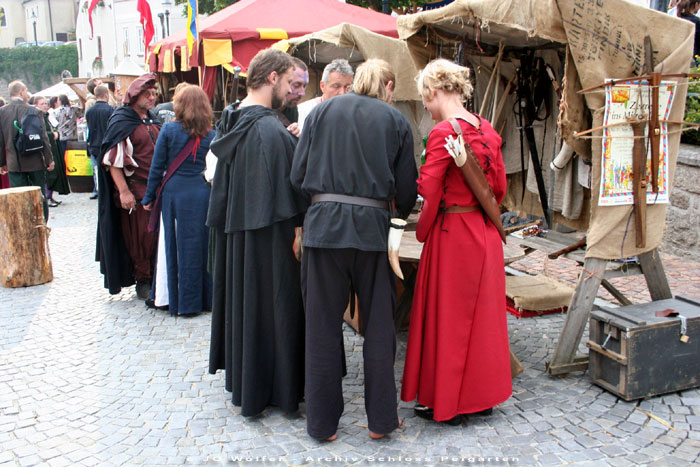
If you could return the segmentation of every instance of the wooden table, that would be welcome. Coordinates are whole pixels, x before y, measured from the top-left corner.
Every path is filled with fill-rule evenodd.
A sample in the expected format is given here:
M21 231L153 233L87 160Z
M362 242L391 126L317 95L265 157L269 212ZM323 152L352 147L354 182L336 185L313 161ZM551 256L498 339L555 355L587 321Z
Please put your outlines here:
M410 314L417 270L423 246L416 238L415 230L407 230L403 233L399 256L401 269L405 278L400 281L403 291L398 298L396 307L395 320L395 328L398 330L405 326ZM503 246L504 259L505 265L509 264L525 257L527 253L523 248L511 242ZM414 225L409 224L409 228L415 228Z

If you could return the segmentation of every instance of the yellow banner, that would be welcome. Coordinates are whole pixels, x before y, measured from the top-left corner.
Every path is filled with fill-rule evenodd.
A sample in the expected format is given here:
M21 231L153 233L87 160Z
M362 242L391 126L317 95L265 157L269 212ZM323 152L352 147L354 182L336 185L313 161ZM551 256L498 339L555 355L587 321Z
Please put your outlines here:
M203 44L204 64L207 66L214 66L229 63L233 60L232 53L232 42L228 39L203 39Z
M256 28L259 34L261 40L283 40L288 39L288 35L286 31L282 29L276 28Z
M66 176L92 176L93 172L91 159L88 155L87 150L81 149L83 150L65 150L65 156Z

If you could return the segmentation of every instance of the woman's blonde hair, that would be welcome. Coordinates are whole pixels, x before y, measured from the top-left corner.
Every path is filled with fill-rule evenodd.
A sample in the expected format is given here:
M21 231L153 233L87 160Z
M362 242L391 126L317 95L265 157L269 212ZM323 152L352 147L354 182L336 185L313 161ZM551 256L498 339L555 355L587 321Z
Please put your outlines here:
M464 101L468 100L472 94L472 85L469 80L470 74L470 69L445 59L437 59L430 62L419 74L417 81L418 91L424 99L428 98L431 91L438 90L442 90L447 93L459 93Z
M386 61L379 59L370 59L359 65L356 70L353 85L353 91L358 94L377 98L388 103L389 97L385 86L391 81L395 82L395 75L390 65Z

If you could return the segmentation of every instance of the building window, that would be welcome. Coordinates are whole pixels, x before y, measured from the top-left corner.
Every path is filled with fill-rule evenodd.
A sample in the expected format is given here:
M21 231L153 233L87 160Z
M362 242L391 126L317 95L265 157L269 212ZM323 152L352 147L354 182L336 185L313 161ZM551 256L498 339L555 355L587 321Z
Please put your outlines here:
M102 57L102 43L101 36L98 36L97 39L97 46L98 52L97 56L100 57Z
M126 57L130 56L130 52L129 33L129 28L124 27L126 28L123 28L123 53L124 57Z
M6 11L4 6L0 6L0 28L4 28L8 26L7 25Z

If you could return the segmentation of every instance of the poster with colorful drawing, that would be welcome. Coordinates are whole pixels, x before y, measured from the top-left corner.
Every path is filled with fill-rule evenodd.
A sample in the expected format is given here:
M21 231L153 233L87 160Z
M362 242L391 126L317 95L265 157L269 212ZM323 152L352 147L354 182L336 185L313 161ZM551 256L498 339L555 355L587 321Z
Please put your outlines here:
M604 206L626 205L633 204L632 158L634 142L632 126L623 124L629 120L648 120L651 106L651 88L646 80L637 80L606 87L606 98L602 147L602 166L599 205ZM668 154L667 123L660 122L661 135L659 139L659 174L658 178L659 192L653 192L651 181L651 152L648 146L648 139L643 139L647 144L647 204L668 203ZM659 104L658 114L660 120L667 120L669 115L675 92L675 82L663 81L659 88ZM645 137L648 131L648 125L645 129Z

